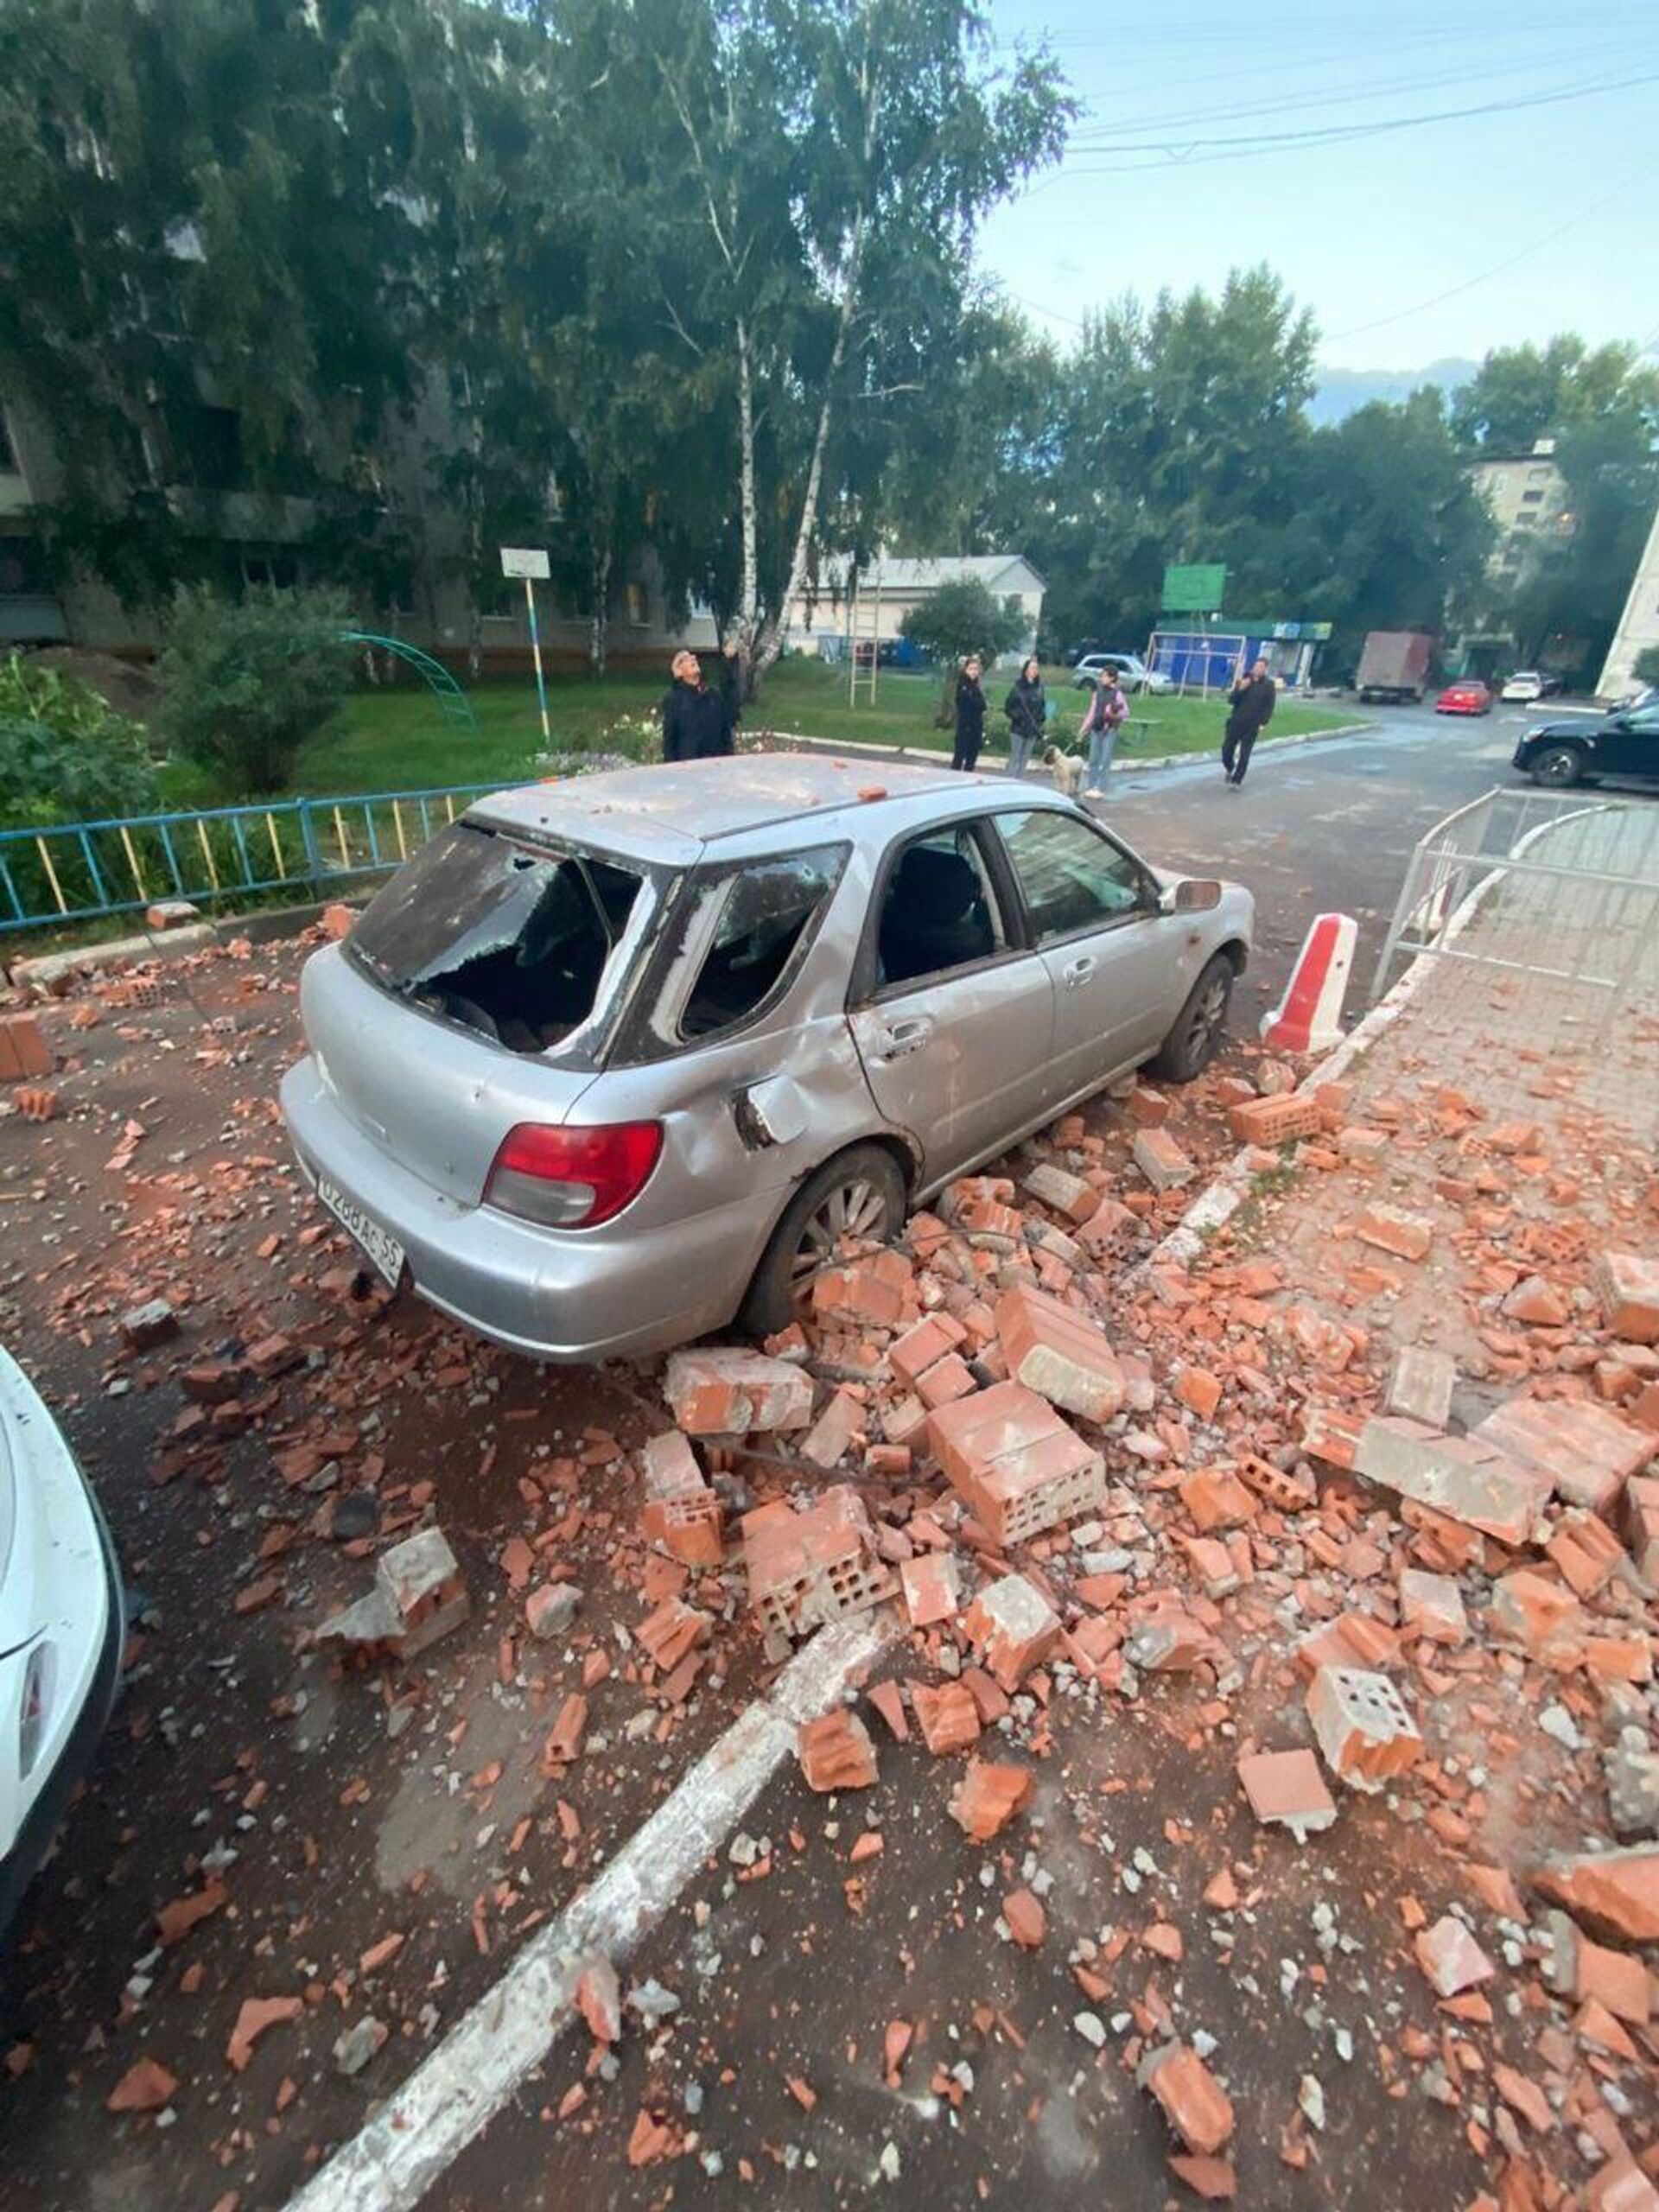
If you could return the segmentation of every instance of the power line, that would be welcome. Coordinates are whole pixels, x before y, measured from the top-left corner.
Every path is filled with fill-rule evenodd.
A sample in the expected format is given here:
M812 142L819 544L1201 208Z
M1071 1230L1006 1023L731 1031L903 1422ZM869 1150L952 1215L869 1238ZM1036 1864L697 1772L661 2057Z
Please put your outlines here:
M1117 152L1160 154L1165 163L1061 164L1058 170L1032 188L1040 192L1064 176L1130 174L1160 165L1198 166L1221 160L1254 157L1296 147L1308 148L1341 143L1452 120L1465 120L1495 113L1508 114L1638 87L1659 80L1659 69L1533 95L1525 95L1399 118L1298 130L1199 140L1176 146L1161 140L1125 143L1114 149Z
M1397 311L1333 334L1324 342L1334 343L1395 324L1462 295L1502 274L1613 202L1628 197L1633 181L1651 171L1656 163L1649 162L1622 179L1618 187L1497 264L1423 301Z

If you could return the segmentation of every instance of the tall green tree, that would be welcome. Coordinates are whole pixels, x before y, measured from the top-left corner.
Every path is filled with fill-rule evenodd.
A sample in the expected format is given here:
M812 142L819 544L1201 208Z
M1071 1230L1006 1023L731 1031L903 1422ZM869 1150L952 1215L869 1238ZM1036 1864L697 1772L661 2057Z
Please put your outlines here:
M1636 346L1618 341L1592 349L1576 334L1560 334L1543 344L1497 349L1487 354L1475 377L1458 391L1452 405L1453 433L1466 448L1525 453L1540 438L1610 416L1635 416L1659 426L1659 370L1644 366Z

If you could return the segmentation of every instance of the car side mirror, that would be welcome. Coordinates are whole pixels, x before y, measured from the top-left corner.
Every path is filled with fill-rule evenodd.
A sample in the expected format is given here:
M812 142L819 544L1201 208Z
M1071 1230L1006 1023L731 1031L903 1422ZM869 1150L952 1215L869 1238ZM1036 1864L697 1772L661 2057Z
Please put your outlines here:
M1160 911L1167 915L1211 911L1220 904L1223 887L1218 880L1202 879L1183 879L1162 891L1159 903Z

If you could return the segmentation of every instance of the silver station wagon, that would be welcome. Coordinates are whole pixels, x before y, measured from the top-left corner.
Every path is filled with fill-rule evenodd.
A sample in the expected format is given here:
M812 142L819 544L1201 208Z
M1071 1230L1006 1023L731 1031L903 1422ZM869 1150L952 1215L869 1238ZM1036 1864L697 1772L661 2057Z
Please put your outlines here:
M784 1326L800 1288L847 1235L879 1239L898 1232L908 1208L1143 1063L1174 1082L1193 1077L1213 1055L1249 944L1254 902L1241 888L1160 874L1076 805L1042 788L931 769L776 753L648 767L501 793L474 806L381 888L346 942L319 950L304 969L301 1004L308 1052L283 1079L281 1103L304 1173L380 1274L480 1332L541 1359L576 1362L652 1352L728 1325Z

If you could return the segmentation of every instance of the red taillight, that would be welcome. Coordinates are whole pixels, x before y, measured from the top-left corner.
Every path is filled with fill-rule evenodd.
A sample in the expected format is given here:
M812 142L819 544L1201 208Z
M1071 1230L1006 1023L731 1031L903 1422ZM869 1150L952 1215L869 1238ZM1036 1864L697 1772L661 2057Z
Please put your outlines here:
M550 1226L565 1229L592 1228L615 1217L638 1195L653 1170L662 1150L663 1128L659 1122L643 1122L602 1127L563 1127L527 1123L516 1126L500 1145L486 1185L483 1202L499 1210Z

